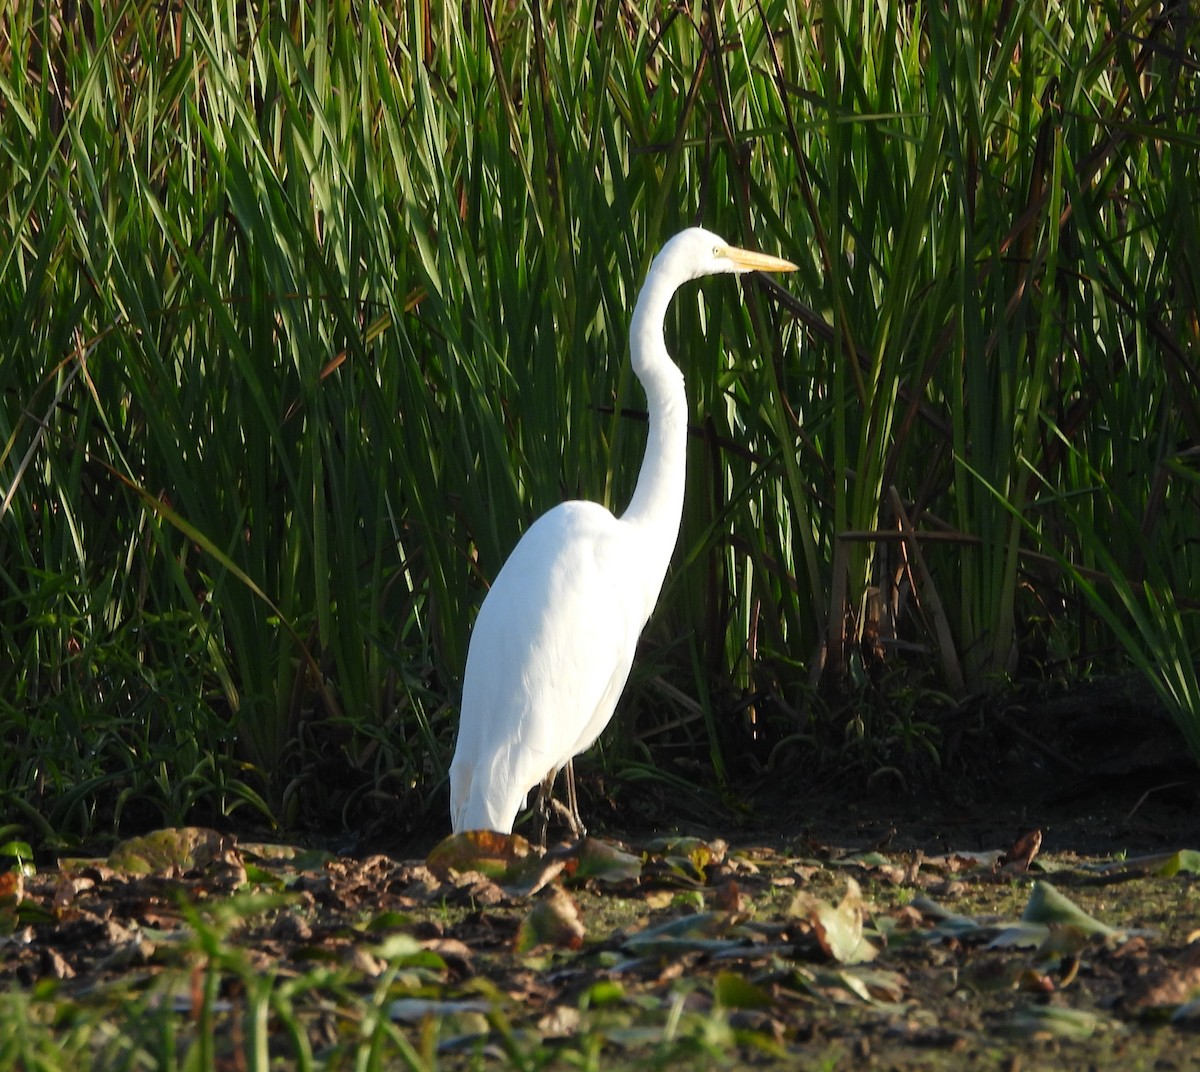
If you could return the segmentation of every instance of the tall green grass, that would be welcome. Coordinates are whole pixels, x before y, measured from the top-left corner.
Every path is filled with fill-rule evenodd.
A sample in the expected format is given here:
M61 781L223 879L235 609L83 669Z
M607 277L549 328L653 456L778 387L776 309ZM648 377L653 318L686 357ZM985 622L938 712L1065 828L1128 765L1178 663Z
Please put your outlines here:
M266 817L359 817L371 801L396 799L410 824L440 798L470 620L487 584L531 517L568 495L626 503L643 449L642 399L626 359L627 317L649 259L665 237L694 221L801 263L789 284L712 282L680 296L667 333L687 377L695 417L686 514L678 555L610 746L615 757L670 773L702 753L720 777L748 737L771 743L808 727L816 682L876 681L873 732L890 732L880 681L915 681L962 697L1034 672L1054 652L1082 665L1127 636L1131 591L1148 622L1174 597L1163 641L1194 684L1176 709L1194 731L1197 398L1197 23L1185 6L1020 2L925 6L771 2L657 8L302 4L290 14L221 1L168 11L149 2L85 6L74 23L17 5L1 15L0 448L0 690L5 740L0 789L47 829L83 831L128 815L157 820L248 807ZM1055 559L1112 575L1117 584L1072 585ZM1137 657L1152 674L1159 658L1152 636Z

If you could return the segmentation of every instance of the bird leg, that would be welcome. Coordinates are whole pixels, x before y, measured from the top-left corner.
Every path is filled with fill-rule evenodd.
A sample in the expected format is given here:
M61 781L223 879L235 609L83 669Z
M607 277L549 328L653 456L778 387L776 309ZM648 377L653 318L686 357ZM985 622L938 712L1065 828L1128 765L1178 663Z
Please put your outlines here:
M538 826L537 845L542 848L546 848L549 819L550 802L553 798L552 794L553 784L557 771L551 771L541 783L539 787L535 809L536 818Z
M564 809L561 803L555 802L562 818L566 821L574 836L581 841L586 836L587 832L580 815L577 800L573 765L573 761L569 760L565 768L565 777L567 797L567 805Z
M586 836L586 829L579 815L572 761L568 761L564 768L567 800L566 806L553 796L553 787L558 771L552 771L540 785L535 809L538 818L539 828L538 844L545 848L551 810L564 822L576 839L581 839Z

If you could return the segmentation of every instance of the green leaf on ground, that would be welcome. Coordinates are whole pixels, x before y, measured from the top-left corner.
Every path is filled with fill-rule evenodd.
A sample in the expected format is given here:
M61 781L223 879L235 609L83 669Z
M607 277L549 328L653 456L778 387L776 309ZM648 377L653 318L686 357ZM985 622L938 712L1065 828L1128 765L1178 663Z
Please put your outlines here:
M579 881L593 878L606 883L633 882L641 876L642 865L641 858L594 838L585 838L578 848L573 878Z
M998 1030L1003 1035L1034 1039L1064 1038L1071 1039L1081 1039L1090 1038L1099 1031L1112 1028L1113 1022L1101 1014L1086 1010L1047 1005L1043 1006L1031 1006L1018 1010L1002 1024Z
M1164 858L1159 866L1153 870L1157 876L1170 878L1182 873L1195 875L1200 873L1200 851L1180 849Z
M1086 935L1116 936L1117 930L1089 915L1048 882L1039 880L1035 883L1021 920L1028 923L1065 924L1075 928Z
M773 999L768 991L733 971L724 970L718 972L714 980L713 991L716 1002L720 1007L731 1009L761 1009L773 1005Z

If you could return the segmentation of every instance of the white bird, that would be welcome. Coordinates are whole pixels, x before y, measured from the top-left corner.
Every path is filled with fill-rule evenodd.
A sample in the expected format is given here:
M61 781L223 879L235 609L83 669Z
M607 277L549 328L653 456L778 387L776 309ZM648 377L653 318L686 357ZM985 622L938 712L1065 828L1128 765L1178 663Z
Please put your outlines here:
M481 607L469 642L457 743L450 771L452 829L510 832L531 788L546 782L594 742L610 720L629 673L637 640L657 601L679 531L684 494L688 407L682 373L670 358L664 340L664 317L674 293L685 282L711 274L795 270L790 261L733 247L709 231L693 227L671 238L653 261L631 317L630 344L633 368L648 398L649 438L632 501L619 519L596 502L566 501L540 517L525 533L498 574ZM568 800L578 834L581 830L571 784Z

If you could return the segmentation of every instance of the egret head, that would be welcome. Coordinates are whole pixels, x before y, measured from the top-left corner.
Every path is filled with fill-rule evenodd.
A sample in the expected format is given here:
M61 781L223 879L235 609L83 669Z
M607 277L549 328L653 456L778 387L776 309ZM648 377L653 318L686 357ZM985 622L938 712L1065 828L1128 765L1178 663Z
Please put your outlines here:
M729 244L719 236L702 228L691 228L681 232L668 241L655 259L655 269L661 267L665 273L683 279L693 279L715 274L757 271L787 272L796 270L796 265L784 259L742 249Z

